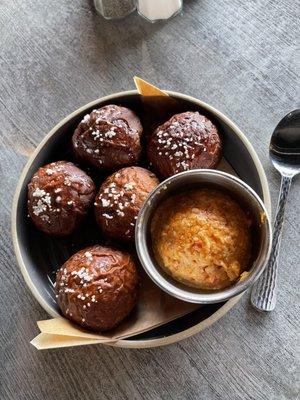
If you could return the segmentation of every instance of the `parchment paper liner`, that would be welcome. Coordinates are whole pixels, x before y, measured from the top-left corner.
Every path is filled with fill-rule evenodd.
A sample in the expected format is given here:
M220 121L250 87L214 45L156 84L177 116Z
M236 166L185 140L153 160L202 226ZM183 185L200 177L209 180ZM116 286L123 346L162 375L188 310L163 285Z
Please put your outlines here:
M38 349L42 349L80 345L98 343L108 343L138 334L157 327L171 321L192 311L199 307L199 305L192 304L181 301L174 298L165 293L160 289L142 272L142 279L138 304L136 308L127 319L122 322L116 329L100 334L95 333L85 330L62 317L36 322L41 332L31 343Z

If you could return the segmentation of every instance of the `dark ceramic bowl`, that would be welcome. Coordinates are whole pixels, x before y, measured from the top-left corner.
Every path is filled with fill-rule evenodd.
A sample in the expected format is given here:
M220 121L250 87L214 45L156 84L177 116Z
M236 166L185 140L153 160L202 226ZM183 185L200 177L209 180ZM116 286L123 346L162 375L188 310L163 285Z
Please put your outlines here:
M85 114L98 107L111 103L123 105L132 109L141 117L143 109L140 95L135 91L128 91L101 98L86 105L77 110L64 119L49 132L33 153L23 171L16 189L12 212L12 231L14 247L17 260L25 280L33 295L48 314L54 317L60 314L56 301L53 285L56 270L75 252L87 246L103 241L95 224L92 213L88 217L85 223L80 229L80 235L76 232L69 237L59 239L47 236L35 228L27 216L27 185L35 171L41 166L53 161L62 159L74 161L71 151L71 137L75 128ZM175 111L197 110L208 117L217 124L222 136L223 148L223 154L227 171L235 174L252 188L264 202L266 209L270 214L270 196L267 180L262 166L255 151L243 133L224 115L209 105L189 96L174 92L167 93L178 101L180 110ZM152 347L172 343L192 335L202 330L217 320L229 310L238 300L241 296L237 296L224 303L205 305L193 312L172 322L142 334L118 342L114 345L124 347ZM89 171L98 185L103 178ZM148 121L142 121L145 125Z

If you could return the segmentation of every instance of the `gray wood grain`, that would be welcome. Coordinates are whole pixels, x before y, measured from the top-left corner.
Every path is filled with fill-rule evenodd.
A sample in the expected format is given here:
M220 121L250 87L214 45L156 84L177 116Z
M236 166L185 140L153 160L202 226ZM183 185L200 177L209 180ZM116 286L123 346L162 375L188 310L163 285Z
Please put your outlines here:
M283 239L277 309L267 316L256 312L249 306L248 295L224 318L204 332L180 343L163 348L140 350L127 350L98 346L38 352L28 343L38 332L35 321L48 317L30 294L16 265L10 237L10 209L16 182L28 156L47 131L71 111L93 99L117 91L133 88L132 75L138 75L164 88L191 94L214 105L235 121L251 140L267 172L274 206L278 195L279 176L270 166L267 154L269 137L275 125L284 114L299 105L299 67L296 56L296 39L299 35L299 1L285 0L218 0L186 0L183 14L168 22L150 25L135 14L121 22L106 22L95 15L90 0L53 0L49 2L37 0L1 0L0 5L0 214L0 255L1 259L0 298L0 398L5 400L66 399L147 399L151 400L166 399L256 399L263 400L296 399L299 388L299 327L297 323L299 312L299 236L300 192L299 179L294 186L289 201Z

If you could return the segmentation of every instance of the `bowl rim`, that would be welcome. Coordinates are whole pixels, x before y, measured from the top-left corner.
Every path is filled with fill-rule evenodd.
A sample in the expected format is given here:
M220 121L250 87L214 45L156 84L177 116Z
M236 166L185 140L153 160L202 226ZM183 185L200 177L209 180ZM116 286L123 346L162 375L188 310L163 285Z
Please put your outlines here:
M47 313L52 317L58 317L59 315L43 298L33 283L27 269L21 253L17 232L17 218L18 202L21 191L23 187L25 178L32 164L37 156L48 141L62 126L85 111L101 103L115 100L121 97L137 95L139 94L137 90L128 90L115 93L98 98L78 108L57 123L45 136L40 142L30 156L21 173L16 188L12 203L11 222L11 227L13 246L18 266L29 289L36 300ZM268 182L264 169L254 148L243 132L239 129L237 125L221 112L209 104L194 97L174 91L165 90L166 93L172 96L181 98L197 105L207 110L217 117L232 129L244 145L252 159L258 174L262 188L263 200L271 216L271 200ZM124 339L108 345L132 348L152 347L170 344L188 337L204 329L215 322L228 312L240 299L241 295L231 299L218 309L214 314L190 328L163 338L135 340L128 340Z
M243 292L256 281L263 271L270 255L272 243L272 231L270 219L266 208L263 202L258 195L249 185L239 178L223 171L210 169L194 169L181 172L166 179L153 189L140 211L137 220L135 232L135 245L139 259L145 271L155 284L170 295L184 301L199 304L212 304L227 301L233 297ZM265 218L263 222L266 228L266 236L264 246L265 250L261 260L254 268L249 276L233 285L218 291L206 293L197 293L197 289L185 290L184 285L180 288L176 287L176 282L171 280L166 279L157 266L151 255L146 243L147 229L151 215L155 210L151 204L153 200L158 201L163 194L164 187L170 187L179 182L179 185L184 182L184 178L194 174L198 178L200 184L202 179L208 176L220 176L223 182L230 181L238 188L243 191L248 198L253 200L257 205L261 212L265 214Z

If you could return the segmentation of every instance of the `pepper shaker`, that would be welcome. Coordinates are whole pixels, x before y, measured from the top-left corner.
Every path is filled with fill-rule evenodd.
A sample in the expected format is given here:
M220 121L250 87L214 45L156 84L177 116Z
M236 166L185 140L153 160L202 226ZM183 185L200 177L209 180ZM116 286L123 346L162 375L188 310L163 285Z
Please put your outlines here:
M169 19L177 14L182 10L183 2L182 0L137 0L137 9L139 14L146 19L151 22L156 22L156 21Z
M124 17L128 15L136 9L136 0L94 0L94 5L97 12L106 19L119 19Z

